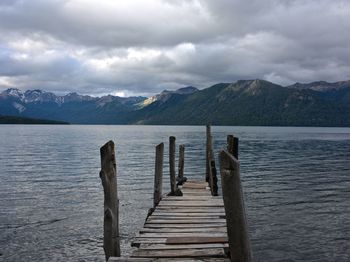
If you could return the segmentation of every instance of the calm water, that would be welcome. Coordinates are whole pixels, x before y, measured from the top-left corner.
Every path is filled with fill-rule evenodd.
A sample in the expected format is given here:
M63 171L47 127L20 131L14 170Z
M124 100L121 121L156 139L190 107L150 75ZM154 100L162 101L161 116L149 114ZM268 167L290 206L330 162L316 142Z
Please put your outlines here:
M99 147L112 138L117 144L118 187L121 205L121 220L122 252L127 255L131 250L128 243L143 223L148 209L152 204L152 194L154 162L154 146L161 142L168 142L168 135L176 135L178 144L186 144L185 176L203 178L204 172L205 127L143 126L11 126L1 125L0 132L0 261L79 261L104 261L104 255L102 246L103 212L103 191L99 177L100 162ZM289 128L267 127L213 127L214 144L216 152L225 145L227 134L235 134L240 137L240 150L241 168L249 227L255 261L350 261L350 128ZM164 178L164 186L168 188L168 181ZM165 166L165 178L169 170Z

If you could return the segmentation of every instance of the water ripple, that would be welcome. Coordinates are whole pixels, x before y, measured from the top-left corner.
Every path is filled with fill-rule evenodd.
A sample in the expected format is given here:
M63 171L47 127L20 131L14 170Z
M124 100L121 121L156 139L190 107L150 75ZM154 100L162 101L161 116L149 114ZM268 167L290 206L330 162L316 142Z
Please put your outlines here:
M148 209L152 204L155 145L165 141L163 192L169 190L168 167L168 136L173 135L177 137L176 144L185 144L185 176L201 179L205 176L205 127L142 126L0 126L0 260L11 261L103 261L103 192L99 175L100 164L99 147L112 138L116 142L122 249L123 254L131 254L130 241L144 222ZM350 128L297 128L267 127L213 127L214 145L215 152L225 147L227 134L234 134L240 137L240 161L249 226L255 261L350 261L350 220Z

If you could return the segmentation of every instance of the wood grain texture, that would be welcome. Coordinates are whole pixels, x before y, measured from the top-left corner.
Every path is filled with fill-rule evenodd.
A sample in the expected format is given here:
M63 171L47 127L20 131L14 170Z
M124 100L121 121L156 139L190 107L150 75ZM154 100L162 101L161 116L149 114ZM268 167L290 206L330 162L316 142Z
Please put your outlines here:
M252 257L247 225L247 221L245 215L244 201L240 178L240 168L239 161L228 152L223 150L221 151L219 156L220 160L220 170L221 176L223 197L225 206L225 210L227 222L227 228L231 261L240 262L247 262L252 261Z
M171 237L167 238L166 243L167 244L171 245L172 244L194 244L213 243L227 243L228 241L227 237L200 237L194 236L192 237Z
M227 258L215 258L197 257L193 258L189 257L177 258L149 258L151 257L145 258L133 258L123 257L119 258L113 257L114 258L110 258L109 262L169 262L167 261L174 262L229 262L231 261Z
M171 194L175 194L176 189L176 185L175 162L175 151L176 147L175 146L175 142L176 138L174 136L170 136L169 139L169 164L170 180L170 184Z
M154 201L153 206L156 207L159 203L162 197L162 190L163 170L163 166L164 148L164 144L162 143L156 146L156 152L155 169L154 188Z
M117 190L117 174L115 154L115 146L113 141L110 141L100 148L101 164L100 179L101 177L102 184L104 191L104 244L103 244L105 253L106 261L112 256L116 257L120 256L120 250L119 227L119 202Z
M197 249L182 249L181 251L177 250L169 249L171 250L147 250L139 249L134 252L133 251L132 257L142 257L163 258L172 258L205 257L225 257L225 254L223 249L211 248L199 248Z
M207 182L199 181L188 181L182 186L183 196L163 196L161 200L153 212L147 219L144 225L132 242L132 246L138 248L130 254L132 258L150 259L147 261L229 261L227 253L228 247L227 228L225 215L224 204L222 197L212 196Z

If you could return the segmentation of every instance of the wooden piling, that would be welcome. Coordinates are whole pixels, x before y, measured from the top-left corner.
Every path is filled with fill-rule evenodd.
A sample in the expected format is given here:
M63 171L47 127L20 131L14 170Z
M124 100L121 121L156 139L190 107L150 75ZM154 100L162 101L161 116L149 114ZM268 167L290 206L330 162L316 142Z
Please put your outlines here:
M211 129L210 125L207 125L206 134L207 134L206 153L206 182L208 182L213 196L217 196L217 182L215 162L213 150L212 141Z
M239 140L238 138L233 136L234 135L228 135L227 138L227 151L231 154L237 159L238 159L238 150Z
M245 212L243 195L240 178L240 170L239 161L228 152L223 150L219 153L220 163L220 168L222 189L227 225L227 232L228 236L231 261L238 262L248 262L252 261L252 256L248 232Z
M177 185L181 185L188 180L186 179L188 178L184 177L184 163L185 147L184 145L180 145L179 148L179 156L178 171L178 175L176 179L177 181Z
M100 148L101 162L101 167L100 176L102 184L104 191L104 248L106 260L108 262L108 258L112 256L116 257L120 257L120 249L119 226L119 202L117 190L117 174L115 154L115 146L113 141L108 141L104 146Z
M206 128L206 172L205 181L209 183L209 172L210 168L209 163L210 145L211 129L210 125L207 125Z
M175 161L175 150L176 150L175 146L175 142L176 138L174 136L170 136L169 139L169 159L170 177L170 185L171 193L174 194L176 190L176 186Z
M163 165L164 149L164 145L165 144L161 143L160 144L156 146L156 152L155 169L154 188L154 199L153 204L154 208L158 205L161 199L162 195L162 189L163 169Z
M210 187L212 196L218 196L218 191L217 180L218 182L217 176L217 172L215 164L215 161L212 159L210 163L210 175L211 185Z
M184 174L184 152L185 148L184 145L180 145L179 148L179 159L178 172L178 176L179 178L183 178Z

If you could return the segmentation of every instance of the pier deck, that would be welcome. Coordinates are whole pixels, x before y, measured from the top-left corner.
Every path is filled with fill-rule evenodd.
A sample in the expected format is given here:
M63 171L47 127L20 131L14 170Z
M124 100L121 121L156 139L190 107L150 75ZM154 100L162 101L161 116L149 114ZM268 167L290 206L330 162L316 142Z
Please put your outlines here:
M230 261L226 253L228 246L227 232L224 205L222 196L212 196L207 182L189 181L183 185L181 189L183 196L164 196L151 215L147 218L143 228L142 228L131 245L138 248L131 254L130 258L110 258L110 261Z
M240 178L240 167L238 159L238 139L232 135L227 135L227 150L221 150L219 156L222 196L218 196L217 173L212 145L211 127L207 125L206 168L205 181L188 181L184 174L184 145L179 145L178 174L176 178L175 161L175 137L169 136L169 159L170 191L166 196L162 193L164 144L160 143L156 147L153 206L149 211L143 227L138 233L131 245L135 248L129 257L121 257L120 246L119 221L119 202L117 190L115 150L114 141L109 141L100 149L101 157L101 167L100 176L104 190L104 246L106 261L114 262L121 261L218 261L252 262L252 258L243 198L243 193Z

